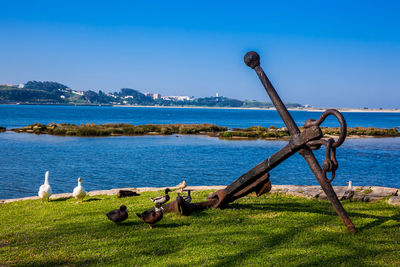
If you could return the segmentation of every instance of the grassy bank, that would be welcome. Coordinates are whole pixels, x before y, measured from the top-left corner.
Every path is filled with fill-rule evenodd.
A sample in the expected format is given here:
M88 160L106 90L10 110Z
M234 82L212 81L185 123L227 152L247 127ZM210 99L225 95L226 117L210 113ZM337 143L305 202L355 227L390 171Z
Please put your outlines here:
M285 139L289 138L289 133L285 127L279 128L272 126L268 127L253 126L245 129L235 128L230 130L226 127L219 126L212 124L179 124L157 125L150 124L144 125L136 125L122 123L118 124L105 124L101 125L91 124L78 125L70 124L57 124L51 123L47 125L36 123L28 126L11 130L17 132L40 134L45 134L65 136L115 136L122 135L126 136L145 135L151 135L192 134L208 135L226 139L238 138ZM372 127L357 127L353 128L348 128L348 135L363 137L369 136L376 137L395 137L400 136L400 132L396 129L384 129ZM322 127L321 129L324 135L329 136L339 135L341 129L337 128L330 128Z
M329 202L277 195L268 195L258 198L251 196L239 200L224 210L209 210L198 212L186 217L175 214L168 214L151 230L134 216L134 212L140 212L152 206L149 197L161 194L161 192L147 192L138 197L119 199L114 196L98 196L90 198L82 203L77 203L72 199L62 199L44 203L38 200L15 202L0 205L0 264L13 265L88 265L186 266L253 266L307 266L312 265L341 266L400 266L400 219L399 208L380 202L373 203L345 202L344 206L360 232L356 234L348 233ZM126 204L131 214L127 220L118 227L106 219L104 213L121 205ZM194 201L203 200L209 192L194 192Z

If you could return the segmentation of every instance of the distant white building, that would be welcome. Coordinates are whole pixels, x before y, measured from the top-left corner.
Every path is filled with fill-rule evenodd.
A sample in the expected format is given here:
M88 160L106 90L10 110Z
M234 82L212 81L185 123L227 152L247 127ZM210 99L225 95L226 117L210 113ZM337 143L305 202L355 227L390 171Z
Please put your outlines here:
M165 100L183 101L189 101L193 100L193 98L189 96L164 96L166 97L161 97Z
M216 96L217 97L219 97L219 93L217 91Z
M108 93L105 94L110 97L117 98L115 95Z
M22 83L21 82L18 86L19 90L20 89L24 88L24 84Z
M152 94L152 96L154 100L159 99L161 98L161 94L157 93L153 93L155 94Z
M76 94L82 96L84 95L84 92L82 91L76 91L72 90L71 93Z

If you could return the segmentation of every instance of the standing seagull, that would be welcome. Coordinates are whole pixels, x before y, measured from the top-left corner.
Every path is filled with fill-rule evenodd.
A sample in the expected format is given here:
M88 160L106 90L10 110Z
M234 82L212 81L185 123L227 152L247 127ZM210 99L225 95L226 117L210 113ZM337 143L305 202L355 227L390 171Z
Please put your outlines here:
M354 195L354 190L352 186L352 181L348 181L348 186L346 190L340 200L344 200L351 199Z
M183 189L187 186L186 181L187 180L183 180L182 182L175 186L181 191L179 192L183 192Z
M73 197L77 198L75 199L81 201L82 201L86 195L87 194L86 192L81 185L81 179L79 176L78 181L78 186L75 187L73 191Z
M40 186L38 193L38 195L42 200L42 201L46 199L48 201L50 197L52 194L52 190L48 180L49 175L49 171L46 171L45 176L45 180L44 184Z
M122 221L126 220L128 217L128 211L126 206L121 204L120 209L113 210L105 214L110 220L117 224Z

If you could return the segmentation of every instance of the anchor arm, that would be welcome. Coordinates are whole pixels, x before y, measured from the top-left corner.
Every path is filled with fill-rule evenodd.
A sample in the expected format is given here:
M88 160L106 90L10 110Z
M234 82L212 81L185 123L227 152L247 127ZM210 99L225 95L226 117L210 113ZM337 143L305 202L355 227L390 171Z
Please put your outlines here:
M322 132L318 126L312 126L304 131L298 135L292 136L288 144L273 154L268 158L258 164L240 177L224 189L217 191L216 195L219 201L214 205L215 208L220 207L229 202L233 201L232 198L235 194L247 187L258 179L265 174L277 166L286 159L298 151L309 142L313 140L320 139L322 136Z

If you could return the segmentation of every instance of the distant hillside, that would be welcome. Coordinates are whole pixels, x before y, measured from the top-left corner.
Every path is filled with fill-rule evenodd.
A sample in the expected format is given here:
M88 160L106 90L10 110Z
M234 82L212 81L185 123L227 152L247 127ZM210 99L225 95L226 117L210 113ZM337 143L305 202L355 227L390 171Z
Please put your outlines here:
M66 103L66 101L60 97L60 91L52 91L44 90L40 88L19 88L11 86L0 86L0 103Z
M260 108L266 108L273 107L272 103L267 102L231 99L226 97L207 97L201 98L185 97L182 99L171 97L158 98L154 99L151 94L144 94L137 90L129 88L122 88L119 92L109 93L90 91L78 91L70 89L68 86L57 82L47 81L29 81L23 86L0 85L0 104L13 104L17 103L24 104L75 104L132 105L161 106L193 106L216 107L229 107ZM287 103L287 107L301 107L302 105L294 103Z

